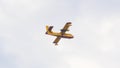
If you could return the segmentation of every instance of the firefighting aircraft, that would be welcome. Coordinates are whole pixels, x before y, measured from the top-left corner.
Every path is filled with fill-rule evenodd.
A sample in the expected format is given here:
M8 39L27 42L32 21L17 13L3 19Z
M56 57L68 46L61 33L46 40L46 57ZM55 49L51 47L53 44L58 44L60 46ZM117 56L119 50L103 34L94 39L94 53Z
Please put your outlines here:
M67 22L64 27L65 28L61 29L61 32L57 33L59 32L53 32L52 30L53 26L46 26L46 34L49 35L56 36L57 37L54 41L53 43L55 43L55 45L58 45L58 41L59 42L61 38L67 38L70 39L74 37L72 36L74 35L70 34L64 32L69 31L68 29L70 25L71 27L71 22Z

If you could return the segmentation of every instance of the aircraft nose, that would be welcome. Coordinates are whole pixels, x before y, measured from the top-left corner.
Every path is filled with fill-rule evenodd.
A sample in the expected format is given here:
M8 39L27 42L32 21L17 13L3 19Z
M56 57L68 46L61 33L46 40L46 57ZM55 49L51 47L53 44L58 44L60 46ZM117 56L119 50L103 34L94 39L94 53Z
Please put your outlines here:
M71 37L74 38L74 36Z
M74 36L71 36L71 38L74 38Z

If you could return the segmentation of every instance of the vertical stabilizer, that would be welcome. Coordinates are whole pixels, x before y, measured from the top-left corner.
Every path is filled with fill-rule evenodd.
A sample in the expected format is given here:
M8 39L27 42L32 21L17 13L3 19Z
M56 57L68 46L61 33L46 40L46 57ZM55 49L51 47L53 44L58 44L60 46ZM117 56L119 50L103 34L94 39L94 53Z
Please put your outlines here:
M49 27L50 26L46 25L46 31L48 31Z
M52 30L53 26L46 26L46 34L51 34L52 32Z

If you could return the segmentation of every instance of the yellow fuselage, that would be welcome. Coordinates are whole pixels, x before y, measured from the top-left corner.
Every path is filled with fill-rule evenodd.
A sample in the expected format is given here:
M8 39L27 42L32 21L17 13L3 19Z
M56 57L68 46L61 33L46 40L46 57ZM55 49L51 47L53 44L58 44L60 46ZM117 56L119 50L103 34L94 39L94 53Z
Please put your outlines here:
M52 33L47 34L49 35L56 36L64 38L73 38L73 35L72 34L68 34L66 33L62 35L61 33L54 32Z

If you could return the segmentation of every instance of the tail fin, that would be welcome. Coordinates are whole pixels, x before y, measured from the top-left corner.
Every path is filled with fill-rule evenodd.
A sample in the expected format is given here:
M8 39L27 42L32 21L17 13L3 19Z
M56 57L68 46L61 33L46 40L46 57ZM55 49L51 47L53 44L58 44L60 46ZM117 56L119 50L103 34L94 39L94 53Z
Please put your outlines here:
M52 32L52 30L53 26L48 27L50 26L46 26L46 34L51 34Z
M46 25L46 31L48 31L49 27L50 26Z

